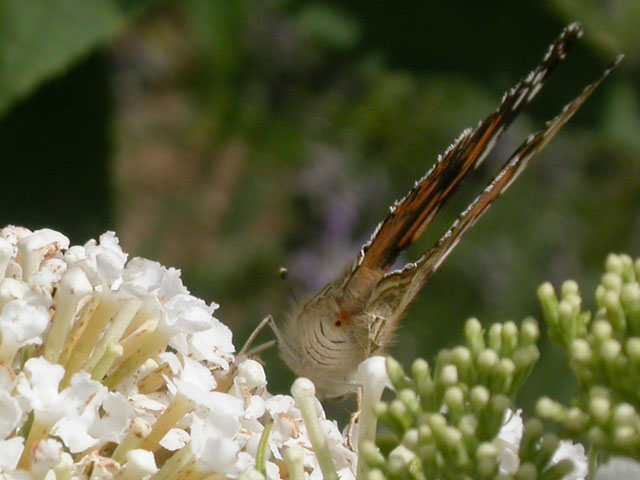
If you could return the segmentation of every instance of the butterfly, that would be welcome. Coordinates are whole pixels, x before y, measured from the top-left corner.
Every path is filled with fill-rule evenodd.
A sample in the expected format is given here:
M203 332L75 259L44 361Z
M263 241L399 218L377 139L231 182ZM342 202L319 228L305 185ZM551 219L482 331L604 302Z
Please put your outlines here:
M403 313L417 294L466 233L559 131L621 60L621 56L593 83L589 85L554 118L546 123L537 133L531 134L507 160L490 183L460 215L435 245L415 261L398 270L391 270L399 254L417 240L429 226L440 209L466 176L483 162L505 130L533 98L584 32L578 23L566 27L553 43L539 65L503 96L500 106L473 129L466 129L441 156L424 177L420 179L404 198L394 203L385 219L376 228L369 242L364 245L350 267L341 275L295 309L281 327L270 316L266 319L274 330L281 356L294 373L313 380L320 397L342 397L356 388L356 369L363 360L382 351L389 343Z

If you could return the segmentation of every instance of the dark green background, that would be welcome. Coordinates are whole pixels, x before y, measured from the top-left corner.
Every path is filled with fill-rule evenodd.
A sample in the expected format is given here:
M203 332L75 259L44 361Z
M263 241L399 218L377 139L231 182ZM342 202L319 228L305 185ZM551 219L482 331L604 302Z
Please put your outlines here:
M484 324L539 315L535 292L540 282L575 278L582 283L588 303L603 261L609 251L625 251L637 257L640 246L640 39L638 2L480 2L470 1L428 2L338 2L191 0L181 2L0 0L0 223L60 229L79 244L109 229L118 231L124 250L182 269L184 281L195 295L221 304L217 317L232 326L238 346L262 317L270 313L282 319L293 297L303 298L346 267L394 199L402 196L465 127L472 126L499 104L502 93L538 63L548 45L569 21L580 20L587 32L578 47L496 149L495 153L449 204L426 238L405 255L410 260L431 244L490 177L499 162L529 134L557 112L621 52L628 54L623 64L464 241L426 287L407 314L392 352L407 365L416 356L432 358L438 348L459 343L464 319L476 315ZM526 406L542 393L565 399L571 388L554 348L543 342L543 357L521 400ZM275 355L265 355L272 392L286 391L291 378ZM277 276L280 265L291 269L285 283Z

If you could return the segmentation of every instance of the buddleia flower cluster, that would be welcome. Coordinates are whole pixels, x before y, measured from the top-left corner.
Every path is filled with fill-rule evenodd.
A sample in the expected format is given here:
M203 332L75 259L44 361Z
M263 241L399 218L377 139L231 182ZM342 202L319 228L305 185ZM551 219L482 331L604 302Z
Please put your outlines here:
M234 357L231 331L213 316L217 304L208 304L191 295L181 281L179 271L142 258L128 259L111 231L81 246L71 246L63 234L47 229L32 232L19 226L0 229L0 478L5 479L60 479L174 479L235 478L247 474L275 479L287 476L287 460L311 479L323 476L298 404L288 395L271 395L266 388L266 377L261 363ZM334 422L326 419L320 403L313 398L311 402L317 428L326 441L326 451L343 478L353 478L356 457Z
M584 478L586 459L582 446L560 441L556 435L544 432L541 421L534 418L523 424L519 411L514 410L513 399L539 358L537 344L539 333L538 324L532 319L525 319L519 329L514 322L493 325L485 332L477 319L469 319L465 326L466 345L439 352L432 367L422 359L414 361L409 377L395 360L387 358L387 370L396 394L392 401L376 403L374 411L391 436L380 450L372 442L362 446L361 457L366 463L366 479L375 480L386 478L410 480L433 479L541 479ZM578 459L581 463L577 472L571 459ZM567 476L575 470L576 477Z
M571 437L586 441L592 448L592 457L606 458L613 455L623 455L640 461L640 259L633 261L629 255L612 255L605 260L605 271L595 291L596 308L594 312L583 310L582 299L576 282L568 281L563 284L558 295L549 283L540 286L538 293L552 340L565 351L569 364L577 379L579 394L568 407L548 398L541 398L536 406L538 414L555 422ZM634 478L640 478L640 469L636 469Z

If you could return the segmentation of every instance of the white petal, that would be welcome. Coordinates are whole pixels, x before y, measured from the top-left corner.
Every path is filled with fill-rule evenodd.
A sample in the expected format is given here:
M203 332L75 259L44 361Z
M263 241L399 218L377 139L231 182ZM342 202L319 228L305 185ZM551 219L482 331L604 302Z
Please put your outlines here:
M10 335L21 346L29 344L41 344L42 340L41 335L48 326L50 319L47 309L41 306L32 306L22 299L9 302L4 306L0 315L0 326L3 336Z
M594 480L635 480L640 478L640 463L633 459L625 457L612 457L604 465L599 466L595 474Z
M24 438L19 436L8 440L0 440L0 471L10 471L15 470L17 464L24 449Z
M161 446L170 451L174 451L184 447L190 439L190 435L183 429L171 428L159 442Z
M557 463L564 459L570 459L574 465L574 470L569 474L562 478L565 480L584 480L588 474L588 467L589 463L583 445L579 443L572 443L571 441L563 440L559 444L558 448L552 457L550 463L553 464Z
M128 478L142 478L143 476L156 473L158 469L156 465L153 453L147 450L141 449L135 449L127 452L126 457L126 470Z
M5 439L10 435L14 433L22 417L23 412L19 405L17 400L10 395L7 391L0 390L0 439Z

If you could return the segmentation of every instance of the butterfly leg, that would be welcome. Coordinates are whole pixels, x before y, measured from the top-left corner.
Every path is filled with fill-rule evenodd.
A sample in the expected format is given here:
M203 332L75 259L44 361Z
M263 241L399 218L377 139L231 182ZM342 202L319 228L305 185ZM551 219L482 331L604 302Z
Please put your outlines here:
M238 358L244 356L249 357L258 354L272 347L276 344L276 339L249 350L256 338L267 325L271 324L273 329L275 322L272 315L267 315L253 331L237 355Z
M363 390L361 385L358 385L355 390L356 396L356 411L351 414L347 431L347 445L350 450L357 452L357 445L358 443L357 438L354 438L354 433L355 427L359 420L361 412L362 402L362 395Z

